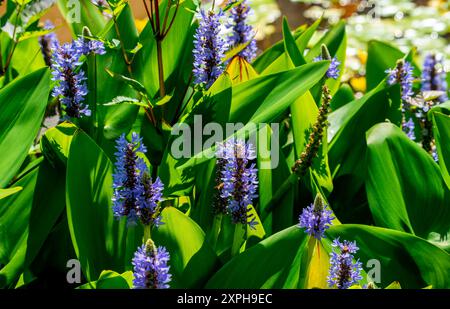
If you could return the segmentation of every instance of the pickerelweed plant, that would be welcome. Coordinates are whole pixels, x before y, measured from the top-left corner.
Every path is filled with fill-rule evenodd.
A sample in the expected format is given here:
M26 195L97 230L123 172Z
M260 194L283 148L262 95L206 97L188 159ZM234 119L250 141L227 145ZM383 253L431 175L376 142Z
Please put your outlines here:
M52 56L52 78L56 83L52 93L53 97L59 98L64 108L66 118L80 118L84 116L91 116L91 110L83 102L88 92L87 86L85 82L86 78L85 72L81 68L81 57L92 53L101 55L106 53L102 42L98 41L87 40L82 37L70 43L66 43L59 45L54 42Z
M282 21L282 39L270 46L259 40L261 7L257 0L214 4L189 0L144 0L145 20L135 20L133 9L127 1L85 1L77 22L68 13L67 0L57 1L67 22L55 21L56 29L44 23L49 0L8 1L8 10L2 11L0 59L0 288L62 288L66 289L191 288L370 288L372 282L380 289L399 285L409 288L450 288L450 260L446 239L450 228L448 148L450 127L446 56L426 56L424 65L418 65L420 48L407 52L385 42L370 41L367 51L361 51L365 66L358 69L365 76L351 76L346 39L352 39L343 20L329 26L321 20L291 30L285 17ZM355 88L354 80L365 81L366 87ZM50 112L60 104L59 115ZM438 164L430 158L439 155ZM60 43L53 39L56 30Z

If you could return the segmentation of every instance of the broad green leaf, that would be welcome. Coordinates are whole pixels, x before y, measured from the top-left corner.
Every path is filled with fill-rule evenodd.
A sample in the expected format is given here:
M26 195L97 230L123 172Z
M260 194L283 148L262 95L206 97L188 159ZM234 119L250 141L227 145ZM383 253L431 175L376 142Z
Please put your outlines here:
M374 259L380 261L380 275L381 283L376 283L379 287L384 288L394 281L398 281L404 289L414 289L423 288L431 285L435 288L449 288L450 284L450 255L446 252L431 244L425 240L407 233L378 227L352 224L342 224L344 225L332 226L326 233L327 238L325 239L328 244L334 239L338 237L342 240L356 241L358 247L360 248L356 255L362 263L365 271L369 272L374 266L369 267L368 261Z
M129 289L133 287L133 283L132 282L133 278L133 274L130 270L121 274L114 271L108 270L104 270L100 275L97 281L89 282L83 285L78 287L78 289Z
M302 54L303 54L307 47L309 42L313 36L322 21L322 17L318 19L302 33L301 34L298 39L296 39L297 44L298 48Z
M63 122L55 127L48 129L44 135L41 139L41 148L42 152L46 158L52 165L60 167L65 167L67 163L67 159L69 152L71 142L74 134L77 129L75 125L69 122Z
M366 67L366 75L367 91L374 89L387 75L385 72L387 69L395 67L397 60L402 58L406 55L391 44L375 40L371 40L368 44L368 55Z
M120 272L131 269L131 257L142 240L142 228L139 226L126 228L126 219L116 220L113 215L112 208L112 179L113 165L103 151L82 131L77 131L72 140L67 163L66 192L67 214L70 232L74 248L82 267L82 271L88 281L92 281L99 277L102 270L108 269Z
M249 249L238 255L222 267L207 283L206 288L297 288L300 272L305 270L301 268L301 257L307 246L308 238L304 232L296 227L291 227L275 234Z
M306 61L309 62L313 60L313 59L321 54L321 46L322 44L326 45L331 55L336 55L339 49L342 44L343 40L345 40L345 21L341 21L335 25L328 31L323 36L309 51L305 57Z
M0 187L5 187L18 171L26 156L39 130L47 102L49 91L50 74L46 68L34 72L21 78L17 79L0 90L0 102L5 103L0 105L0 151L2 154L2 160L0 160Z
M432 114L433 128L433 134L436 142L439 167L440 165L442 175L446 183L448 189L450 189L450 131L450 116L433 110Z
M306 62L301 52L297 46L294 38L290 30L286 17L284 17L283 20L283 26L282 26L284 42L285 51L286 51L295 67L306 64Z
M388 118L392 110L399 110L399 102L391 99L388 92L384 91L384 84L382 81L379 86L366 94L362 97L346 104L329 115L328 142L329 148L328 155L331 173L333 176L334 191L330 197L332 207L343 222L349 222L346 220L354 220L350 222L370 223L370 214L367 204L367 199L364 191L365 171L366 167L365 162L366 143L365 136L367 130L377 123L383 122ZM349 203L354 206L348 207Z
M355 98L351 87L347 84L342 84L338 91L335 93L332 99L330 106L331 110L334 111L338 109L346 104L355 100Z
M162 220L164 224L158 228L153 230L152 238L157 246L165 246L170 255L169 265L172 276L171 288L199 288L203 286L212 273L217 267L217 258L214 252L206 241L204 232L194 221L174 207L167 207L162 212Z
M19 186L16 186L18 187L14 187L5 189L0 189L0 200L16 193L22 190L23 188Z
M262 72L272 63L282 55L285 51L284 44L284 40L280 40L269 48L264 50L255 60L253 63L253 66L257 72ZM293 36L297 40L301 34L306 30L306 25L300 27L295 30Z
M33 72L46 66L41 50L41 47L37 39L30 38L26 39L22 38L24 39L18 43L14 52L13 56L11 60L11 67L16 71L19 76L29 74Z
M44 161L13 185L20 186L24 189L17 193L0 200L0 263L5 265L0 271L0 287L7 287L16 281L24 270L31 265L53 227L62 213L65 205L64 200L64 188L65 184L64 175L53 169L45 159Z
M305 280L299 277L308 273L311 285L318 285L322 287L328 273L325 272L331 251L331 241L338 237L342 240L356 240L359 250L355 256L362 262L363 269L361 285L367 282L365 273L371 270L373 266L368 261L376 259L381 263L380 286L385 287L393 281L398 281L406 288L422 288L428 285L438 288L447 288L450 284L450 256L444 251L424 240L415 236L402 232L381 228L362 225L345 224L331 227L326 233L326 238L322 240L320 259L311 258L308 244L310 237L301 229L295 226L286 229L273 235L229 261L207 283L206 288L303 288Z
M104 106L105 103L110 103L116 96L135 97L139 94L120 78L112 78L105 69L119 76L133 81L135 72L127 66L121 49L115 50L107 50L107 54L92 56L88 61L88 71L92 73L89 77L89 89L91 96L88 95L87 102L93 111L96 110L97 119L93 122L88 118L81 128L88 128L95 126L93 132L87 131L96 141L112 160L115 150L115 140L123 133L127 134L131 128L139 112L139 107L134 105L127 104L123 104L112 106ZM130 50L136 46L138 42L138 33L136 29L132 12L128 4L121 8L116 17L118 30L121 35L123 45L126 50ZM99 36L107 40L111 40L118 37L116 28L112 19L110 20L102 30ZM132 56L128 55L129 60Z
M437 232L444 236L450 229L450 205L447 201L450 197L450 192L444 183L438 167L430 155L414 142L410 140L399 128L392 124L382 123L374 126L367 133L367 159L366 189L370 208L376 225L407 232L426 238L430 232Z
M322 78L326 71L328 62L324 61L312 64L308 64L289 71L268 75L253 79L233 87L231 105L229 112L229 116L226 122L247 124L243 128L237 131L236 135L242 134L246 132L250 134L255 133L258 128L255 124L264 123L269 123L282 114L289 106L293 101L303 94ZM182 162L178 162L178 167L182 173L184 169L189 168L209 160L209 158L214 157L214 147L205 149L188 159L186 163ZM216 121L215 117L223 118L223 116L228 114L226 103L224 103L225 111L217 115L213 115L212 121ZM226 89L210 98L212 102L229 90ZM211 115L209 111L204 116ZM189 176L182 174L185 178ZM222 102L218 99L217 102Z
M193 0L186 0L180 2L179 8L174 23L161 45L162 51L162 59L166 93L174 93L174 96L165 111L165 119L171 122L177 108L171 106L178 106L182 101L190 83L192 71L192 61L193 37L197 24L193 23L194 13L197 7ZM139 36L139 40L143 46L136 55L136 59L133 63L133 72L135 72L135 78L141 82L152 97L159 95L158 67L156 42L149 22L146 26ZM160 2L160 7L166 8L167 0ZM172 6L172 11L176 8Z
M83 27L87 26L94 35L98 35L106 24L106 20L98 8L89 1L83 0L79 1L61 0L57 0L58 7L62 15L67 22L69 26L73 36L82 35Z

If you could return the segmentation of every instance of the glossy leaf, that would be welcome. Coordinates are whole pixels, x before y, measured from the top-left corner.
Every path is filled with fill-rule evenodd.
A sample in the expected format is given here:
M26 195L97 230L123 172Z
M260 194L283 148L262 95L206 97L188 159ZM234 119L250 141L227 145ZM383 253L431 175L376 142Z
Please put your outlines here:
M46 68L44 68L16 80L0 90L0 102L9 104L0 104L0 151L2 154L2 160L0 160L0 187L5 187L18 171L26 156L40 127L47 102L49 91L50 74ZM31 88L30 85L36 85Z

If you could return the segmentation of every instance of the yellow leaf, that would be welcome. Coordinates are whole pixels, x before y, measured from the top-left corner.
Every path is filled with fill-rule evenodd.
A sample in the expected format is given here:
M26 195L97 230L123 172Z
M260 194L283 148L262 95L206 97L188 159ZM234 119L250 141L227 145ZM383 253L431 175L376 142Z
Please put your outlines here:
M308 244L309 248L313 247L312 255L308 267L305 285L305 289L318 288L324 289L328 288L327 279L328 274L330 265L329 262L329 257L323 246L321 242L316 240L314 237L311 237Z
M247 81L254 78L258 76L258 74L250 64L243 58L239 56L235 56L230 62L227 67L226 70L230 77L233 85L239 84L239 83Z
M141 32L145 27L147 23L148 19L146 18L142 19L135 19L135 25L139 33L141 33Z

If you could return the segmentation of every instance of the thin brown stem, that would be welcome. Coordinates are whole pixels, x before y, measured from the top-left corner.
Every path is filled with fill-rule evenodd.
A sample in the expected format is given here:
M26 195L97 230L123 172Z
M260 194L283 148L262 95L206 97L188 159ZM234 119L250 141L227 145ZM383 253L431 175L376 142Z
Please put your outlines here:
M149 10L148 5L147 6L146 0L143 0L144 5L146 12L147 15L151 26L152 28L153 33L155 33L155 28L153 20L152 14ZM152 4L151 5L152 7Z
M172 27L176 17L179 7L179 0L176 4L175 11L173 16L170 22L168 27L163 29L163 32L162 37L165 38L171 28Z
M17 41L15 37L17 32L18 21L23 8L23 5L20 5L18 10L18 14L17 14L14 26L13 34L12 36L13 44L11 50L8 55L5 65L4 69L3 70L3 74L6 72L9 66L11 61L18 42Z
M167 6L165 11L162 29L162 31L160 32L164 33L168 18L168 17L170 13L170 8L172 4L172 0L168 0Z
M122 39L121 36L117 21L116 16L113 11L112 18L113 16L113 21L115 26L115 30L118 38L120 42L122 52L124 61L127 66L128 71L130 75L131 78L132 76L131 61L129 61L128 56L126 52L124 44Z
M159 90L161 99L165 96L166 92L165 93L164 76L162 48L162 41L160 23L159 9L159 5L158 1L155 1L155 27L156 29L155 36L157 47L157 51L158 71L159 83L160 88Z

